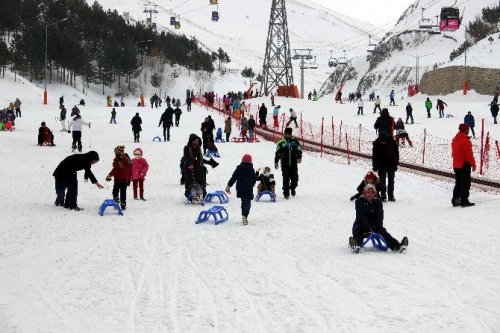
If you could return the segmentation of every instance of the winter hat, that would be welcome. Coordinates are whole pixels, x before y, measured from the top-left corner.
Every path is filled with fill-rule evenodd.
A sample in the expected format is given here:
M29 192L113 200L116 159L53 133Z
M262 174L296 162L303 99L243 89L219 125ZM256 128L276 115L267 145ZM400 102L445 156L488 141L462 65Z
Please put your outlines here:
M373 191L376 195L377 193L376 187L372 184L368 184L364 187L363 191L365 194L368 190L372 189L370 190L374 190Z
M47 123L43 122L42 121L41 126L46 126L46 124Z
M372 180L376 178L376 176L374 172L373 171L369 171L365 176L365 179L372 179Z
M116 155L120 155L124 154L125 150L125 146L124 145L120 145L115 147L114 151Z
M288 127L286 129L285 127L284 134L292 134L292 130L293 132L292 128Z
M469 125L464 123L463 123L459 125L459 128L458 128L460 132L465 133L469 131Z
M95 151L90 151L84 154L89 161L99 161L99 156L97 152Z
M141 148L137 148L133 151L135 155L136 151L138 151L140 153L141 157L143 156L143 152Z
M249 154L245 154L242 158L242 162L245 163L252 163L252 156Z

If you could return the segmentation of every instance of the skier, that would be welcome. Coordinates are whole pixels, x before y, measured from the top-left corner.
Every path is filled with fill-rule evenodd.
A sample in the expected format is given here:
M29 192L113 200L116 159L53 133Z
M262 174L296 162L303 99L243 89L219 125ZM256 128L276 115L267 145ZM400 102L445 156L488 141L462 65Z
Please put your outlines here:
M182 113L182 111L179 106L176 106L175 110L174 108L175 120L175 126L178 127L179 125L180 118Z
M384 239L391 250L402 252L408 247L408 239L405 235L400 243L391 236L383 226L383 222L384 214L382 201L376 196L376 189L374 185L368 183L363 190L363 195L358 198L355 203L356 217L352 229L353 236L349 238L349 244L354 253L358 253L362 244L364 239L374 232L380 234Z
M72 136L73 140L72 145L72 149L73 153L78 147L78 151L81 152L82 150L82 145L81 141L82 133L82 129L83 125L87 125L90 129L91 125L90 121L89 123L83 121L80 115L76 115L70 122L68 126L69 130L68 129L68 133L72 133L70 132L73 131Z
M297 117L297 115L295 111L291 108L289 109L290 113L290 118L286 125L287 128L291 122L294 122L296 127L297 128L298 128Z
M492 116L494 120L494 124L497 124L497 118L499 111L499 106L495 100L493 100L490 105L490 109Z
M60 110L60 115L59 119L62 127L61 132L67 132L66 125L66 117L67 111L63 104Z
M358 99L358 110L357 115L363 115L363 110L364 104L362 98Z
M427 118L430 118L431 116L430 110L432 109L432 100L431 102L429 98L427 98L425 102L425 107L427 111Z
M394 90L391 90L389 97L390 97L390 101L389 105L395 106L395 94Z
M388 200L393 202L395 201L394 192L394 180L399 162L399 150L397 145L392 136L385 132L381 132L378 138L373 142L372 157L372 162L373 170L378 173L381 185L380 188L382 201L386 201L388 195ZM386 183L386 178L387 180L387 186Z
M62 206L71 210L79 211L83 210L77 204L78 188L77 171L81 170L85 170L84 177L86 181L90 179L92 184L94 184L100 189L104 188L96 179L91 170L91 166L99 161L99 156L97 152L93 151L89 151L88 153L71 155L67 157L59 163L53 174L55 181L55 188L57 197L55 203L56 206Z
M359 185L358 185L356 194L350 197L350 201L353 201L361 196L366 185L371 184L375 186L377 195L378 196L380 197L380 182L378 177L375 172L371 171L368 171L367 173Z
M472 111L468 111L467 115L464 118L464 123L468 125L470 129L471 133L472 132L474 140L476 138L475 135L474 126L475 128L475 121L474 117L471 112Z
M160 127L163 123L163 132L164 142L169 141L170 141L170 128L173 124L173 117L174 111L171 106L168 106L164 112L161 116L158 127Z
M243 225L248 225L248 216L250 212L251 206L251 202L254 197L253 192L253 188L256 182L256 174L252 162L252 156L246 153L242 158L241 162L236 168L226 187L225 191L230 194L230 189L236 182L236 191L237 197L241 199L241 203L242 221Z
M412 113L413 109L411 104L409 101L406 107L406 119L405 123L408 124L409 119L411 119L411 124L414 124L414 119Z
M292 136L292 128L287 127L284 131L284 136L277 144L274 161L276 171L279 167L279 162L281 159L281 164L283 180L283 192L285 199L288 199L290 194L295 197L296 193L296 188L298 185L298 166L301 162L302 156L302 149L298 140Z
M377 108L378 109L380 113L381 111L381 101L379 96L377 94L377 96L375 100L375 107L373 113L376 113Z
M114 123L115 125L116 123L116 111L114 107L113 108L111 112L111 115L110 124Z
M469 126L465 123L459 125L459 131L453 139L451 144L453 161L453 167L455 175L455 185L453 190L452 203L453 207L461 206L466 207L474 206L475 204L469 201L469 194L471 182L471 170L476 171L476 165L469 135Z
M447 105L443 100L439 99L437 101L437 108L439 111L439 117L442 118L444 117L444 109Z
M125 153L125 146L121 145L114 148L115 157L113 160L113 167L106 178L106 181L110 182L114 176L114 183L112 193L113 197L116 202L120 204L122 210L126 210L126 194L127 188L130 184L132 177L132 163L129 155Z
M232 120L230 116L228 116L224 123L224 132L226 136L226 142L229 142L230 140L230 136L232 128Z
M144 184L145 178L149 169L149 165L145 158L143 158L143 152L141 148L137 148L133 151L134 157L132 160L132 177L131 177L133 185L133 192L134 200L137 200L137 190L139 187L139 198L143 201L145 201L144 194Z
M140 133L142 130L142 126L141 128L142 122L142 120L138 113L136 113L134 117L132 119L130 123L132 127L132 129L134 136L134 142L137 143L139 142L140 137Z

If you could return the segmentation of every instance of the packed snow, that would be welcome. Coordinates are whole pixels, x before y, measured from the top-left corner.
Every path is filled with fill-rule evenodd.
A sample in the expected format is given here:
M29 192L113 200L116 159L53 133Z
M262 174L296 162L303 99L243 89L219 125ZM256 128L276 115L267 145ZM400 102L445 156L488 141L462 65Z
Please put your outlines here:
M219 128L223 126L223 117L197 106L182 115L180 127L171 129L172 141L159 143L151 140L162 132L157 126L162 110L132 107L138 100L126 99L127 108L117 108L117 125L109 124L111 108L105 108L105 97L89 92L86 96L69 87L54 85L49 88L49 106L41 106L41 90L24 80L16 82L9 78L0 80L2 106L17 97L21 98L23 116L16 120L16 131L0 133L0 159L3 172L2 193L4 211L0 229L0 332L246 332L427 331L478 332L495 331L500 323L500 285L496 278L500 273L495 255L500 249L496 214L500 200L496 192L473 189L470 198L477 206L469 208L452 208L450 202L453 184L449 180L415 175L412 171L401 169L396 174L395 194L397 201L385 204L385 226L398 240L407 235L411 244L404 254L386 253L370 248L363 254L353 255L347 245L354 217L354 204L348 200L372 163L353 159L349 165L344 157L322 158L307 151L299 168L299 185L296 196L287 201L281 196L281 171L273 169L277 179L277 203L253 202L248 226L241 225L240 201L232 194L228 203L229 221L216 226L212 223L194 224L199 211L205 207L186 205L183 198L184 187L180 185L179 160L190 133L198 133L203 118L211 114ZM105 189L99 190L79 176L79 204L85 211L77 212L54 206L55 194L52 173L60 161L71 153L71 135L59 132L57 99L62 93L69 108L84 97L88 107L81 107L83 119L92 123L91 129L83 128L84 151L96 150L101 160L91 168ZM140 146L151 167L145 185L145 202L133 200L129 189L126 215L118 216L111 209L102 217L97 214L100 204L111 197L112 184L104 180L111 168L114 147L124 143L128 154ZM223 189L244 153L253 155L254 167L273 166L274 144L262 140L258 143L218 143L221 156L217 169L208 168L208 192ZM277 98L285 110L293 106L312 121L333 115L354 124L362 119L369 125L376 119L372 116L354 117L354 105L337 106L332 102L311 102ZM457 113L482 105L481 97L471 94L471 101L452 94L445 99ZM45 120L55 135L55 147L36 147L37 128ZM430 119L429 125L440 129L443 137L451 139L460 119ZM130 120L137 111L144 120L140 144L133 144ZM233 122L233 135L238 133ZM416 105L424 101L419 96Z

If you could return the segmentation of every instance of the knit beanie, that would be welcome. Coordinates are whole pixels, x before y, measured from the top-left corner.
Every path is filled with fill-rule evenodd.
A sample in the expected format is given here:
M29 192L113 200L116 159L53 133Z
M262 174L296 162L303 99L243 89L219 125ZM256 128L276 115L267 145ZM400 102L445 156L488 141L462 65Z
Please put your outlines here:
M116 155L120 155L124 154L125 150L125 146L124 145L120 145L115 147L114 151Z
M460 132L464 133L468 131L469 129L469 125L465 123L463 123L459 125L459 128L458 128Z
M134 156L136 152L139 152L142 158L143 154L143 152L141 148L137 148L132 152L134 152Z
M373 190L373 191L376 195L377 193L376 187L372 184L367 184L364 188L363 192L365 193L366 192L369 190Z
M286 129L285 127L284 134L292 134L292 128L288 127Z
M252 156L249 154L245 154L242 158L242 162L247 163L252 163Z

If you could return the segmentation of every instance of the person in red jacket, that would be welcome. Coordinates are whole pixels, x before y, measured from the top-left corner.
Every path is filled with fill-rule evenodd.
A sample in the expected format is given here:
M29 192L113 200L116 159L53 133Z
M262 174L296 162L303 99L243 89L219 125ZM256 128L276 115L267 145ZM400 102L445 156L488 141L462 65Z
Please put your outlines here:
M141 148L136 148L133 153L134 153L134 157L132 160L132 174L133 190L134 200L137 200L137 189L139 186L139 195L141 200L145 201L144 196L144 183L145 177L149 168L148 162L143 157L143 152Z
M126 209L126 192L127 188L130 184L132 176L132 166L130 157L125 152L125 146L121 145L114 148L115 156L113 162L113 168L110 172L106 178L106 181L110 181L114 176L114 184L112 192L113 197L115 201L120 203L121 208L124 210Z
M466 123L459 124L459 131L453 139L451 144L452 148L453 166L455 174L455 186L453 192L452 203L453 207L459 207L457 206L468 207L476 205L469 201L469 194L471 183L471 170L476 171L476 163L473 154L472 145L469 135L469 127Z

